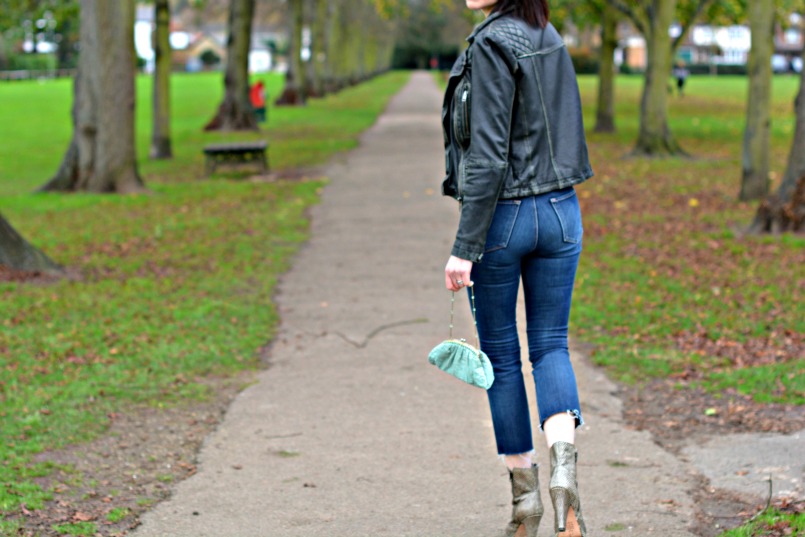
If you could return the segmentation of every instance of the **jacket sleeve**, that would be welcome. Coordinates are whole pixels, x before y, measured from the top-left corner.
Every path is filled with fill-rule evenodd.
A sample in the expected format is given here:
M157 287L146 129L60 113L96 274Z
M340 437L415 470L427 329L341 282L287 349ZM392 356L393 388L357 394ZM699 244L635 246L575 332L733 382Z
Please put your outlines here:
M465 156L463 173L459 172L459 193L462 203L458 230L451 254L457 257L479 263L483 255L487 233L493 217L499 195L509 168L510 133L516 88L516 74L517 62L509 48L500 43L494 34L488 34L480 37L472 46L470 122L470 144Z

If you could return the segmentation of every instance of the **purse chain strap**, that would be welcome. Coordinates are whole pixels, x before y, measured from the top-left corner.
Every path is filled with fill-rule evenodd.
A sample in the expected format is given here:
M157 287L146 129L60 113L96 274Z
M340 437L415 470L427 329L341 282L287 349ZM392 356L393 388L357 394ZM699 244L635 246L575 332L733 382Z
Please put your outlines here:
M471 308L474 326L476 348L480 350L480 346L477 326L476 311L474 291L473 287L469 287L471 302ZM453 339L454 315L455 292L451 291L451 299L450 322L449 329L450 327L450 339Z

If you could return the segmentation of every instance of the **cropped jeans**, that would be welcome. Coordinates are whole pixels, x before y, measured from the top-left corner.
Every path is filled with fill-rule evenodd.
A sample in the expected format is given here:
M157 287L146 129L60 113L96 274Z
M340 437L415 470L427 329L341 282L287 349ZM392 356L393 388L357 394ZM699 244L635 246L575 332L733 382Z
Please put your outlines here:
M576 418L576 427L582 424L576 381L568 350L568 324L574 280L582 245L583 230L578 200L572 186L564 189L521 199L499 200L488 234L482 261L473 265L472 271L480 346L492 362L495 378L488 394L498 453L505 456L533 451L532 429L522 369L520 345L516 323L516 305L521 278L524 291L529 358L536 389L540 428L549 417L561 413L570 413Z

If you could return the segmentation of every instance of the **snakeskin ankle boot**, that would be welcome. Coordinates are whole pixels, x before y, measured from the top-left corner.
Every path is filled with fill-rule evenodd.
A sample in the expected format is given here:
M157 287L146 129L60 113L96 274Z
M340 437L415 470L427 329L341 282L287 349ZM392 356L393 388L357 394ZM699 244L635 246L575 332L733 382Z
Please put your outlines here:
M557 442L550 447L551 470L550 493L555 512L554 537L586 537L587 533L585 524L582 515L576 472L577 452L574 445L566 442Z
M537 530L544 511L539 489L538 466L534 465L530 468L515 468L509 472L512 490L512 517L506 529L505 537L513 537L517 534L520 527L524 528L526 537L537 537Z

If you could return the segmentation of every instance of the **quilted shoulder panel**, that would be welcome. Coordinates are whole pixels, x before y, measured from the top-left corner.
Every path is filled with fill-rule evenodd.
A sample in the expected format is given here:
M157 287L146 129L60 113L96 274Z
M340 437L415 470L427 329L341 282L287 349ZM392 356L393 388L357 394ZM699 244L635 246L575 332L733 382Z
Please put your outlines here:
M520 24L513 20L508 18L502 18L492 23L488 31L489 35L498 36L500 40L511 48L516 56L521 56L534 53L537 49Z

